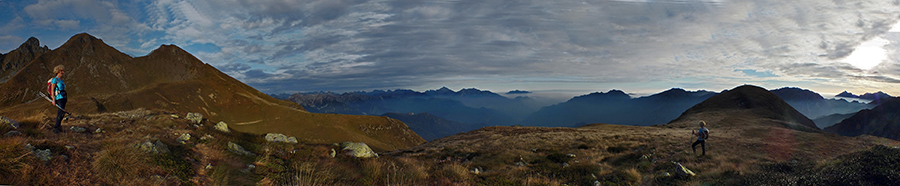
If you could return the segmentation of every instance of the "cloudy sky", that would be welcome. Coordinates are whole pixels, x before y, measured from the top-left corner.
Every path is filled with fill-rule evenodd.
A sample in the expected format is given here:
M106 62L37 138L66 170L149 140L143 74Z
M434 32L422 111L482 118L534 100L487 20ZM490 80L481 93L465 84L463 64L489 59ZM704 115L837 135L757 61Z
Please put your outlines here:
M76 33L86 32L104 40L108 44L131 56L143 56L163 44L176 44L224 72L266 93L321 91L348 91L403 88L418 90L436 89L445 86L455 89L473 87L500 92L516 89L580 94L617 89L638 93L653 93L674 87L720 91L744 84L753 84L772 89L786 86L801 87L824 93L836 93L845 90L858 93L881 91L900 96L900 0L577 0L443 0L219 0L213 1L179 0L140 1L60 0L16 1L0 0L0 34L0 53L7 53L33 35L54 50Z

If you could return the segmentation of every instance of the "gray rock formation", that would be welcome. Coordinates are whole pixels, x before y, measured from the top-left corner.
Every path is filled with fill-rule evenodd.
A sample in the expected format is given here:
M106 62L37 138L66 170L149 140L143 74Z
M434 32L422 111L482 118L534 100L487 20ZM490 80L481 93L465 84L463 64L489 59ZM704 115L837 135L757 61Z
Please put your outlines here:
M71 131L78 133L82 133L86 131L86 129L82 127L79 127L73 126L69 128L71 129L69 130L73 130Z
M7 125L13 128L14 129L18 129L20 126L20 124L16 121L4 116L0 116L0 125Z
M215 125L214 128L216 130L224 132L230 132L226 123L222 121L221 121Z
M349 156L360 158L367 158L378 157L377 153L374 152L369 146L364 143L360 142L359 143L349 142L344 142L339 145L342 149L342 153Z
M165 144L158 140L156 140L156 141L152 143L149 141L142 143L136 145L139 149L145 152L155 154L168 153L169 151L168 147Z
M193 123L198 124L203 121L203 115L199 113L188 113L185 117L185 119L189 120Z
M232 152L238 154L248 156L255 156L255 154L251 152L245 150L244 148L237 144L230 142L228 142L227 149Z
M270 142L274 142L293 143L298 143L298 142L295 137L289 137L283 134L277 133L268 133L267 135L266 133L265 139Z
M691 177L696 175L694 172L688 169L679 163L675 162L673 162L676 166L676 171L675 169L676 175L678 175L680 177Z
M191 138L191 135L187 133L185 133L183 134L175 140L178 142L182 144L184 144L188 142Z

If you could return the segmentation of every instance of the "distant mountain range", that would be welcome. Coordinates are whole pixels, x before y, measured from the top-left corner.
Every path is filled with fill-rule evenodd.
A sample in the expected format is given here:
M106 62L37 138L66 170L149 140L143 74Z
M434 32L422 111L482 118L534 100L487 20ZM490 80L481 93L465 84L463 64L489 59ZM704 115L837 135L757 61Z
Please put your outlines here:
M862 95L855 95L849 92L845 91L834 96L836 97L857 98L861 99L872 100L877 100L887 98L891 98L893 97L881 91L874 93L866 93Z
M439 89L422 92L401 89L388 91L378 90L367 92L351 92L339 94L328 92L299 93L289 96L288 100L298 103L311 112L318 113L332 113L362 115L382 115L390 113L429 113L429 117L435 117L468 125L474 129L486 126L503 126L514 125L560 127L574 127L594 123L605 123L642 126L665 124L677 118L690 108L719 93L708 91L687 91L678 87L648 96L633 98L622 90L612 90L608 92L598 92L575 97L565 102L552 105L527 97L508 98L492 92L472 88L455 91L443 87ZM778 97L807 118L823 118L814 120L817 128L823 128L834 124L863 109L873 108L877 104L868 104L840 99L826 99L818 93L809 90L793 87L785 87L768 91ZM429 128L425 126L442 124L420 120L401 119L418 133L433 133L438 127ZM515 90L506 94L528 93L528 91ZM883 92L865 95L887 96ZM435 133L439 137L447 133ZM430 141L431 136L423 137ZM451 133L460 132L454 129Z
M613 90L603 93L593 93L573 98L563 103L545 107L527 117L522 124L528 126L559 126L572 127L594 123L606 123L642 126L664 124L677 117L688 108L716 94L708 91L688 91L678 88L674 88L657 94L638 98L632 98L624 92L619 90Z

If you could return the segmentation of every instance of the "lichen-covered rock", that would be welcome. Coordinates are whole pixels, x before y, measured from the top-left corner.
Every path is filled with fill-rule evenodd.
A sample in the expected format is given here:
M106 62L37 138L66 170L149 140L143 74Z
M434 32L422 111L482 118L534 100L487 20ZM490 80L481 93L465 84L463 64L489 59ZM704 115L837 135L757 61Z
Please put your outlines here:
M267 135L266 133L265 139L270 142L275 142L294 143L298 143L298 142L295 137L289 137L283 134L277 133L268 133Z
M214 128L216 130L224 132L230 132L230 129L229 131L228 126L225 122L221 121L215 125Z
M158 140L156 140L156 142L151 143L150 141L146 141L146 142L138 144L137 147L141 150L145 152L155 154L168 153L169 151L168 147L165 144Z
M349 156L360 158L367 158L378 157L377 153L374 152L369 146L364 143L360 142L359 143L349 142L344 142L340 144L340 146L342 148L342 152Z
M185 133L183 134L175 140L178 142L182 144L184 144L188 142L191 138L191 135L187 133Z
M71 129L70 130L77 133L82 133L86 131L86 129L82 127L79 127L73 126L69 128Z
M3 125L12 127L13 129L17 129L21 126L20 125L17 121L11 119L4 116L0 116L0 125Z
M197 123L195 124L201 123L203 119L203 115L199 113L189 113L185 116L185 120L186 119L192 122L193 123Z
M34 151L36 157L40 160L45 162L51 160L52 158L52 154L50 149L48 149L42 150L38 149Z
M203 136L198 140L203 141L207 141L215 139L214 137L208 134L207 134Z
M691 177L696 175L694 172L688 169L679 163L675 162L672 162L676 165L676 169L675 171L678 176L683 177Z
M255 154L251 152L245 150L244 148L237 144L230 142L228 142L227 149L232 152L238 154L248 156L255 156Z

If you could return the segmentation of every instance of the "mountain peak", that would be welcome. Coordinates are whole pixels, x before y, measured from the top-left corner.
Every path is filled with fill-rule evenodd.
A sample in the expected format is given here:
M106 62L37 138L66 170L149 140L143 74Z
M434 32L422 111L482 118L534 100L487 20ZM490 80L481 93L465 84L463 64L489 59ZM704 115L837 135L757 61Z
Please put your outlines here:
M820 94L814 92L807 89L803 89L796 87L785 87L770 91L775 94L784 100L789 101L799 101L820 100L825 100Z
M842 92L836 95L835 97L840 97L855 98L859 98L859 96L853 94L845 90L845 91Z
M712 112L733 110L750 111L746 114L756 115L760 117L784 121L790 123L795 123L799 125L817 129L814 122L796 110L775 94L761 87L750 85L742 85L731 90L725 91L706 100L692 107L683 113L679 118L674 120L670 123L687 119L686 116L698 114L706 112Z

